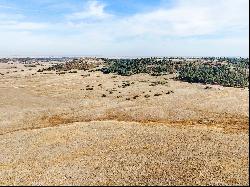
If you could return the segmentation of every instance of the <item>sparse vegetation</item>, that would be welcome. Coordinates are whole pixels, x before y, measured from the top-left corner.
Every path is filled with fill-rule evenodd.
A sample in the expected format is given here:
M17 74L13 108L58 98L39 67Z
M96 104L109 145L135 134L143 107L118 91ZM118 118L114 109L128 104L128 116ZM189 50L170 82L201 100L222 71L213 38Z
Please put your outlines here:
M157 93L155 94L153 95L155 96L161 96L163 94Z
M78 58L74 59L64 63L54 64L53 66L46 68L42 69L45 71L69 71L74 70L73 73L77 70L82 70L87 71L85 70L89 70L91 71L88 72L92 72L94 68L98 67L102 62L102 60L101 59L85 58L76 59Z
M168 95L172 93L174 93L172 90L165 93Z
M135 99L136 99L140 96L138 95L136 95L132 98Z
M86 88L86 90L93 90L93 88Z
M69 71L69 73L77 73L77 71L75 70L73 71Z
M211 86L207 86L203 89L212 89L212 87Z
M84 75L80 75L84 78L91 76L89 75L91 74L88 74Z
M150 82L152 83L148 86L154 86L161 85L165 85L169 82L165 81L156 81L154 82Z
M59 72L55 74L61 75L62 74L66 74L66 72Z
M32 64L25 64L24 67L36 67L36 65Z

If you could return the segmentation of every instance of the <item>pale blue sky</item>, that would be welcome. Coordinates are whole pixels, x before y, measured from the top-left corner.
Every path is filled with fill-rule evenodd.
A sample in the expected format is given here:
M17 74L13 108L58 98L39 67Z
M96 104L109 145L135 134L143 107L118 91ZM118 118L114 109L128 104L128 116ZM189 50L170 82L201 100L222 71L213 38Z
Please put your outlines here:
M249 44L249 4L248 0L0 0L0 56L11 56L15 55L26 56L57 56L78 55L125 56L248 56Z

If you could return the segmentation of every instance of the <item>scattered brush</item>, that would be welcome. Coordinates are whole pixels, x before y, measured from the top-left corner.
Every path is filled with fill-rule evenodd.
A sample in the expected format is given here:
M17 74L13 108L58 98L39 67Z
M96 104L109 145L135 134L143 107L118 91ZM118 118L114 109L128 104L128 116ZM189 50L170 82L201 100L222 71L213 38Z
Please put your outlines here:
M24 67L36 67L36 65L31 64L28 64L24 65Z
M157 93L155 94L153 95L155 96L161 96L163 94Z
M62 74L66 74L66 72L60 72L55 74L61 75ZM45 72L44 74L46 74Z
M165 85L169 82L165 81L156 81L154 82L150 82L152 83L148 86L154 86L161 85Z
M86 88L86 90L93 90L93 88Z
M207 86L203 89L212 89L212 87L211 86Z
M173 90L166 92L167 95L175 92L171 91Z
M69 73L77 73L77 71L75 70L73 71L69 71Z
M91 74L88 74L84 75L80 75L84 78L91 76L89 75Z
M130 83L123 83L122 86L122 88L126 88L126 87L130 86Z
M132 98L135 99L136 99L140 96L138 95L137 95Z

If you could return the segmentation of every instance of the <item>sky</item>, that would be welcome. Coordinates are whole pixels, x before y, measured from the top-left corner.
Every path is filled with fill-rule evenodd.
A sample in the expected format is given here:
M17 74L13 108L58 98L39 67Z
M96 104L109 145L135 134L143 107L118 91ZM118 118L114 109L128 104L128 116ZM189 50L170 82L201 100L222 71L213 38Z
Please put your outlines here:
M120 57L129 56L133 57L146 56L236 56L249 57L249 0L0 0L0 57L21 56L93 56Z

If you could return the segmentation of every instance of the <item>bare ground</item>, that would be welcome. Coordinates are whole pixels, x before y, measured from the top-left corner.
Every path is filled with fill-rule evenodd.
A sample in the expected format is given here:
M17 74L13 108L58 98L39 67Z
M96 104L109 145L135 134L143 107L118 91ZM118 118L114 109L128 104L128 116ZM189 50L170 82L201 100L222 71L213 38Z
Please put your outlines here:
M122 77L114 75L104 75L98 72L79 71L75 74L65 74L59 75L54 72L36 73L38 68L26 68L19 64L0 64L0 83L0 185L7 185L140 185L248 185L249 169L248 147L249 143L248 134L249 130L248 109L249 94L247 89L229 88L211 85L211 89L205 89L206 85L185 83L172 80L169 76L154 77L147 75L136 75L128 77ZM153 86L150 84L161 81L165 84ZM124 86L127 82L130 86Z

